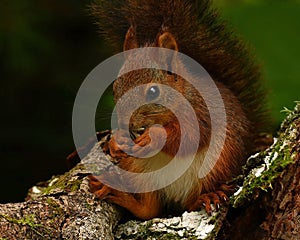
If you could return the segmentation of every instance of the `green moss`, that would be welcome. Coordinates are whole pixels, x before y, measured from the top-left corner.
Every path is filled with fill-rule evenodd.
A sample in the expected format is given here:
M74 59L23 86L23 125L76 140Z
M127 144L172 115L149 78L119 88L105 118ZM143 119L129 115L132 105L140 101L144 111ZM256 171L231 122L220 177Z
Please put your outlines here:
M212 217L208 223L209 224L215 224L219 218L220 216L220 212L218 212L213 216Z
M119 239L132 239L130 240L139 239L152 239L167 240L172 239L176 240L185 239L191 240L193 239L197 239L197 237L195 236L191 236L193 232L185 231L183 232L183 236L179 236L179 235L175 233L161 232L156 232L150 229L153 224L153 221L148 221L145 225L141 226L139 226L138 232L134 232L133 234L126 235L128 234L122 234L121 238ZM180 230L181 229L177 229L177 228L173 230L176 232ZM172 227L169 227L170 230L172 230Z
M85 207L89 210L92 210L93 208L93 206L87 202L84 203Z
M266 162L256 169L260 169L261 175L255 176L255 169L250 172L244 180L243 187L240 193L235 197L234 195L231 199L231 202L234 207L240 206L246 201L253 199L254 194L259 194L259 190L267 191L272 188L272 184L276 178L280 176L286 167L290 164L294 162L291 143L295 142L295 138L297 134L297 129L296 125L300 116L300 105L298 104L293 112L287 109L283 110L289 114L284 121L281 126L281 132L276 143L269 149L265 152L260 153L259 156L253 158L248 160L258 163L261 161Z
M40 228L44 229L44 231L48 232L47 228L41 224L36 223L35 218L36 220L36 216L33 214L28 215L23 218L19 219L16 219L4 214L0 213L0 218L4 218L7 221L11 223L18 224L16 225L26 226L33 230L34 232L40 236L45 237L39 230Z
M54 176L49 180L46 182L42 182L37 184L36 187L42 192L38 193L35 193L31 194L30 198L35 198L42 195L46 195L50 193L53 193L53 191L58 192L56 191L72 192L76 191L79 189L83 179L84 175L78 176L72 177L74 172L79 171L79 172L84 169L84 166L80 164L76 165L71 171L59 176Z
M272 188L273 181L281 175L286 166L294 162L291 156L291 151L287 146L283 149L279 149L282 143L278 143L269 158L273 159L277 153L278 155L270 164L267 170L263 171L260 176L256 177L253 173L250 173L244 181L243 188L239 195L235 198L233 198L233 207L237 207L241 205L246 201L252 199L254 194L259 190L267 191L267 190ZM260 166L263 167L264 165ZM266 164L265 167L266 169Z
M73 192L79 189L80 186L82 182L82 179L77 178L71 179L68 178L69 176L68 172L67 174L63 175L58 178L55 178L49 181L48 183L49 183L48 187L41 189L43 195L44 194L48 194L57 189L60 190L67 192Z
M47 203L51 208L53 212L53 213L52 217L55 218L59 216L64 216L65 212L64 211L60 206L60 205L53 200L54 199L49 198L48 197L46 201Z
M151 232L149 229L149 231L137 234L134 234L134 236L130 236L122 235L122 238L120 239L132 239L130 240L137 239L151 239L168 240L170 239L175 240L179 240L184 239L191 240L195 240L198 238L195 236L191 236L185 232L183 236L179 236L178 234L166 233L159 233Z
M161 233L159 234L153 234L150 236L155 238L153 239L166 240L172 239L177 240L186 239L191 240L195 240L198 238L195 236L191 236L185 233L183 236L175 235L177 234L165 233Z

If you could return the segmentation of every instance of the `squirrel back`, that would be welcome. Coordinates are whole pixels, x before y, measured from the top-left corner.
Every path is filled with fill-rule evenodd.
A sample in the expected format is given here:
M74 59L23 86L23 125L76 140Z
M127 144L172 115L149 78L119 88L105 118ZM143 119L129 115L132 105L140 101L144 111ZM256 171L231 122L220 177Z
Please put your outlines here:
M135 26L137 39L140 48L155 40L157 34L161 31L162 27L167 29L175 38L178 45L179 51L187 55L195 60L202 65L215 81L223 84L233 92L238 99L247 117L252 124L252 128L253 133L259 133L266 130L266 125L265 92L261 85L261 75L259 67L256 63L247 46L226 27L224 22L220 18L217 12L212 8L210 0L140 0L96 0L90 7L92 14L96 19L101 31L102 35L114 46L116 51L121 51L125 36L130 26Z

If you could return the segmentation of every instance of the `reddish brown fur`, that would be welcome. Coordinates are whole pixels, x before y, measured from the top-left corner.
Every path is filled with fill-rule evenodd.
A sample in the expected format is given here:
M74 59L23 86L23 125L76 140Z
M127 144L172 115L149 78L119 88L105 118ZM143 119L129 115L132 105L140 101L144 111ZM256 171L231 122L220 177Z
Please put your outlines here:
M212 75L223 99L227 116L226 139L221 154L214 167L206 177L199 180L197 174L201 165L211 137L211 119L204 100L194 87L179 76L168 74L164 71L147 69L134 71L125 74L116 80L114 84L114 95L116 102L130 89L141 84L157 83L166 84L181 93L192 104L197 116L201 138L198 149L198 154L188 171L173 183L165 188L152 192L133 194L113 189L103 185L105 176L100 176L91 180L91 188L99 198L105 198L127 209L137 217L143 219L148 219L170 213L170 211L197 210L205 203L207 211L210 211L210 202L219 204L229 191L220 186L238 174L248 154L254 150L251 144L256 136L259 126L263 126L262 108L263 94L258 87L259 72L254 64L248 59L249 55L240 41L233 39L223 29L223 25L217 22L215 14L209 8L208 1L201 1L199 16L195 10L195 6L186 0L175 0L151 1L126 0L127 6L117 1L98 1L98 5L93 6L94 14L102 14L102 18L109 22L111 29L107 28L107 23L101 23L109 38L115 43L120 43L120 35L124 37L123 50L129 50L133 48L151 46L167 48L185 53L194 58ZM167 141L159 156L148 159L135 158L123 153L122 148L135 152L135 147L128 144L128 136L120 132L113 136L108 145L111 156L120 158L119 167L132 172L150 172L167 164L176 153L179 147L180 139L193 142L195 138L193 126L189 123L190 117L186 112L181 113L185 123L181 127L173 113L167 109L151 104L138 108L130 118L130 127L133 132L141 126L148 126L144 133L135 139L136 144L145 147L143 151L156 149L161 135L161 129L157 128L151 142L148 129L152 124L161 124L167 132ZM124 101L118 112L120 129L125 124L123 120L128 111L126 106L130 106L130 101L139 101L146 96L142 93ZM165 181L162 179L150 179L146 182L137 182L131 178L132 185L155 185L157 181ZM184 162L190 151L188 147L181 158ZM175 108L180 109L183 103L174 100ZM160 98L173 96L162 91ZM108 13L109 5L115 10ZM126 34L123 24L129 28ZM184 129L182 136L180 128Z

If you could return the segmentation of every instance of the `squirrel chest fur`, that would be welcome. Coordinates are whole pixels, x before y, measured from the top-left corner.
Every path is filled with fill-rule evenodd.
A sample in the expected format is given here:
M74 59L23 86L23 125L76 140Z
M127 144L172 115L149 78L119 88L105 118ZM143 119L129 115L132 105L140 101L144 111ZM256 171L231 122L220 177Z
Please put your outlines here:
M214 81L224 104L226 120L224 145L216 139L215 146L221 145L220 154L212 161L216 162L205 177L199 178L199 173L205 158L212 137L210 112L202 95L195 87L181 76L172 72L153 68L136 70L120 75L113 85L114 98L117 104L118 126L104 148L112 157L118 159L118 167L127 171L139 174L147 173L147 177L142 180L133 177L129 182L136 187L144 186L155 190L134 193L118 190L103 184L105 176L90 176L90 188L100 198L109 200L125 208L138 218L147 219L172 213L197 210L204 206L208 214L211 210L211 203L218 208L219 204L227 201L234 188L225 184L239 174L246 158L254 151L254 140L264 127L264 93L259 84L260 74L245 45L237 38L229 34L208 0L191 1L187 0L137 0L111 1L97 0L91 7L105 37L119 50L122 45L124 51L139 48L156 47L174 50L175 54L170 61L176 59L176 52L182 52L195 60L205 68ZM186 111L182 100L162 86L168 86L184 97L191 106L196 117L197 126L196 131L191 122L192 116ZM195 131L200 132L200 138L197 144L195 156L191 156L190 144L186 144L183 150L179 153L181 142L194 143L196 139ZM169 182L178 173L176 168L189 160L193 158L188 168L175 181ZM156 171L170 164L176 155L178 163L172 170L156 176ZM160 101L171 103L173 108L180 113L180 122L171 109L158 103ZM146 102L133 111L130 111L131 105L140 102ZM181 62L178 67L188 72L188 67ZM125 61L124 68L131 63L130 58ZM211 95L208 100L213 102L215 96ZM130 91L134 92L128 97L123 97Z

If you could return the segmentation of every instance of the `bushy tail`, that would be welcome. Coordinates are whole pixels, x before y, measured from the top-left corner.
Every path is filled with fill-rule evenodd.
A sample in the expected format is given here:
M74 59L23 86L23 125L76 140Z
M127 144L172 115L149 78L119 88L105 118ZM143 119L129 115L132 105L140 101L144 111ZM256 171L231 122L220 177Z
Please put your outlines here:
M248 52L248 47L228 30L224 23L219 17L215 10L211 6L209 0L110 0L96 0L91 6L91 11L97 20L101 32L110 43L114 46L117 51L121 51L123 42L127 31L131 24L136 27L137 38L142 47L145 43L153 42L163 25L175 37L179 47L179 51L193 58L205 68L215 81L221 82L233 91L240 101L248 117L254 124L257 132L265 129L265 120L266 112L264 107L265 103L265 92L261 86L261 76L259 68L253 60L253 56Z

